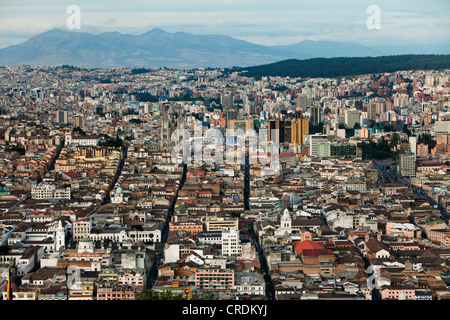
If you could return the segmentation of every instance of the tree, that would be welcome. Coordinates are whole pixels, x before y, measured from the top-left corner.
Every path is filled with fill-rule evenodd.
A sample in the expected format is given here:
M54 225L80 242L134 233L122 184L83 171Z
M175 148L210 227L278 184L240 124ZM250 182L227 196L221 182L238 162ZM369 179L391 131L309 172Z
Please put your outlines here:
M394 133L391 138L390 143L391 148L393 148L397 146L399 141L399 137L398 133Z
M170 291L169 290L161 292L153 290L154 289L149 289L147 290L141 294L137 294L136 299L139 300L186 300L186 297L182 294L177 294Z
M408 136L409 138L412 134L412 133L405 124L403 127L403 133L406 133Z
M373 158L375 159L382 160L395 157L391 149L391 147L387 140L385 140L383 136L379 141L375 142L371 141L369 143L365 142L358 143L358 147L362 149L363 155L369 158Z
M417 141L420 145L420 143L424 143L424 144L428 145L429 149L433 149L436 145L437 141L432 138L431 134L427 134L425 133L420 135L419 136Z
M133 225L131 228L131 230L143 231L143 227L140 225Z
M5 245L1 245L0 248L0 255L5 255L9 254L12 249L9 246Z
M395 130L392 124L388 122L389 123L385 123L383 127L384 132L394 132Z
M72 132L75 133L77 133L81 135L86 135L86 134L80 127L76 127L74 128L73 128Z
M368 124L366 125L370 128L373 128L376 124L376 122L375 121L370 119L369 121L368 119Z

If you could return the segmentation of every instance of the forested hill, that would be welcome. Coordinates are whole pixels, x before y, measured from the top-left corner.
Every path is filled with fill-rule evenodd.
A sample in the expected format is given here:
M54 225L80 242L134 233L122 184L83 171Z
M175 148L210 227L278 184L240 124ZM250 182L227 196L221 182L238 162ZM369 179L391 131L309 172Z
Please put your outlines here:
M437 70L450 68L450 55L397 55L393 56L369 57L353 57L349 58L345 57L337 58L315 58L303 60L291 59L269 64L242 68L236 68L231 71L238 71L247 76L257 78L263 76L288 76L293 78L298 77L330 77L347 76L408 70Z

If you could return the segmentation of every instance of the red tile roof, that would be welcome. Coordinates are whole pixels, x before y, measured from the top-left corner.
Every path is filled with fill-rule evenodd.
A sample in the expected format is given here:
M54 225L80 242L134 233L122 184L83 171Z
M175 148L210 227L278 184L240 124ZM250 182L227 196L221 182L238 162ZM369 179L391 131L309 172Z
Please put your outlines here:
M314 256L333 255L333 251L329 249L304 249L303 252L303 256Z
M82 176L78 173L73 171L67 171L69 172L65 172L64 174L69 177L73 179L74 178L78 178Z
M320 243L308 240L303 241L295 242L294 243L294 247L297 255L302 255L304 250L319 249L324 249L322 245Z

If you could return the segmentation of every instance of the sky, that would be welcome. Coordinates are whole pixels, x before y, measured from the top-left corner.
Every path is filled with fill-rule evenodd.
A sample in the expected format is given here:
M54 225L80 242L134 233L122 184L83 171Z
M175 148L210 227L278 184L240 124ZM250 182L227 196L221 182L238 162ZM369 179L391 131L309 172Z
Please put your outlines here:
M312 1L292 0L269 1L265 0L124 0L0 0L0 48L20 43L36 35L54 28L69 30L66 23L73 12L67 13L67 8L75 4L80 10L80 29L70 31L96 33L116 31L129 34L141 34L154 28L161 28L168 32L186 32L196 34L221 34L263 45L281 45L297 43L303 40L326 40L346 42L357 42L367 46L411 44L450 44L450 0L316 0ZM376 6L377 11L368 11L369 6ZM380 28L373 28L378 23Z

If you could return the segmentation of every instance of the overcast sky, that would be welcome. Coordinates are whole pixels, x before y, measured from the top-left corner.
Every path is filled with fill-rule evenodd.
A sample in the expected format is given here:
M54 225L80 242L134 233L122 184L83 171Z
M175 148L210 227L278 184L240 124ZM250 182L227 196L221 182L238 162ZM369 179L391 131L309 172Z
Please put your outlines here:
M70 15L66 12L69 5L77 5L81 12L81 32L96 33L111 31L133 34L141 34L156 27L171 32L181 31L197 34L222 34L264 45L292 44L306 39L313 40L351 41L367 45L434 43L450 43L450 0L384 0L380 1L352 0L316 0L312 1L292 0L269 1L265 0L138 0L106 0L0 0L0 48L20 43L37 34L56 28L67 30L66 21ZM369 29L366 23L371 14L366 11L371 4L380 8L380 29Z

